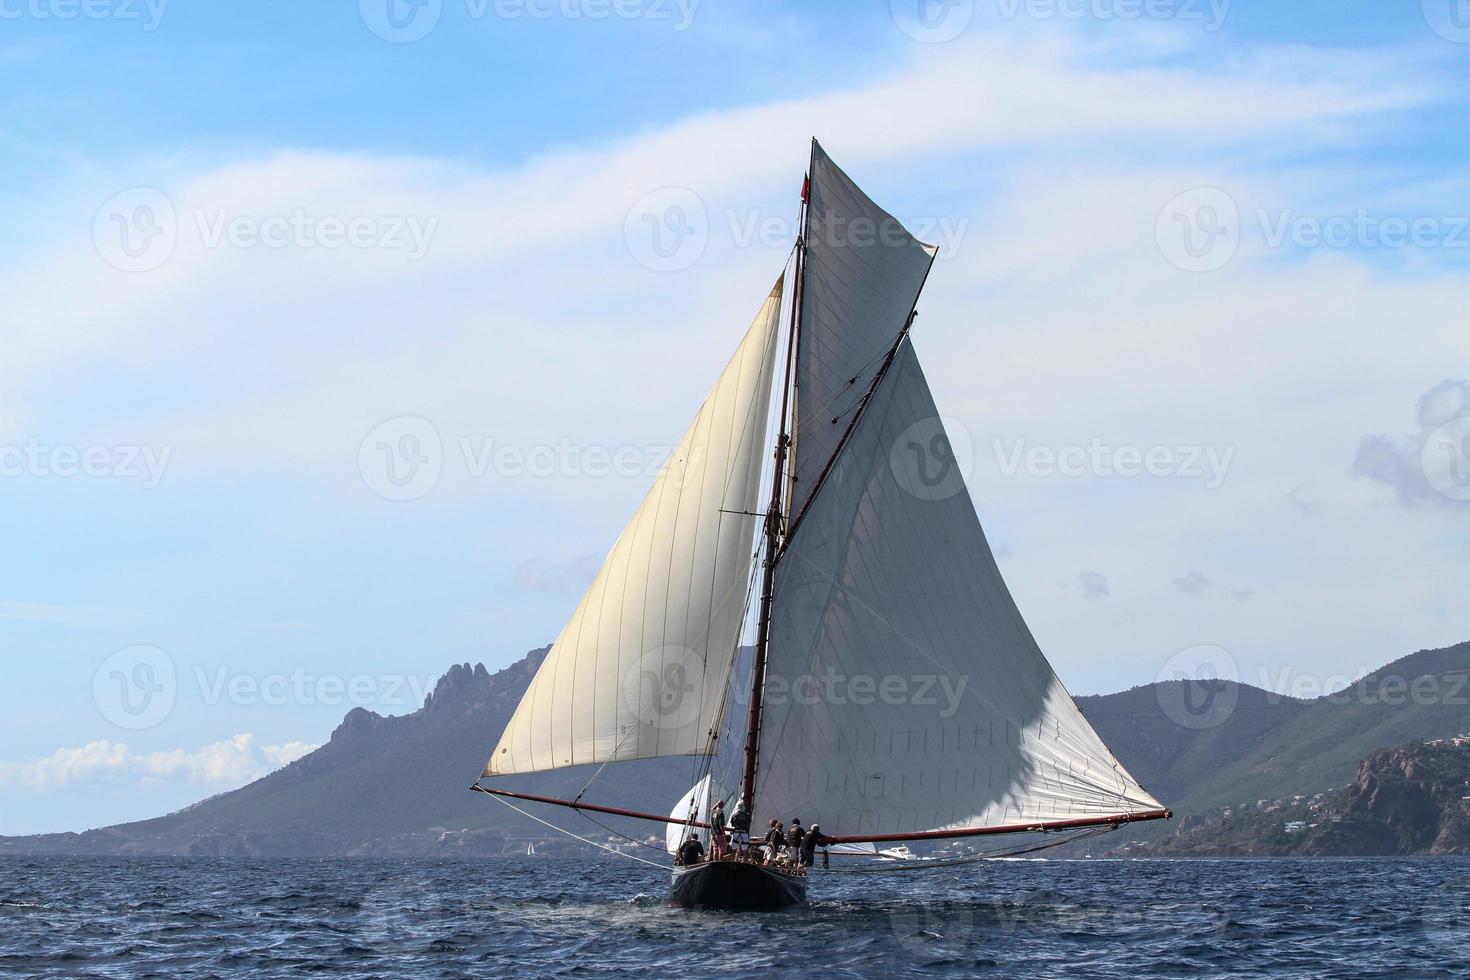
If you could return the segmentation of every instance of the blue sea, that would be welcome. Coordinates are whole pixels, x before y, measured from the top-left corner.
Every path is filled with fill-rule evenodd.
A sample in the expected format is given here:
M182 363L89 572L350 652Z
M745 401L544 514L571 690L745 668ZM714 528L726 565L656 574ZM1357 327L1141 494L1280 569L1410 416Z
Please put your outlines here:
M527 858L448 861L101 859L0 859L0 977L580 977L971 977L1470 977L1470 861L1447 859L1200 861L1007 861L907 874L814 876L809 907L777 913L697 913L665 907L666 876L631 862Z

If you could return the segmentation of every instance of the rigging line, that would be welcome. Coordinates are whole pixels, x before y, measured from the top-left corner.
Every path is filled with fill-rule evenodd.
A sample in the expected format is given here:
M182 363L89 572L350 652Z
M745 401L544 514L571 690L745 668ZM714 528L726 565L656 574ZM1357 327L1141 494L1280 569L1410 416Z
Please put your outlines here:
M609 852L615 855L629 859L658 869L665 872L669 870L668 866L629 854L624 853L616 849L580 836L572 832L534 815L498 796L494 797L505 805L527 817L553 830L584 843Z
M886 352L883 364L868 385L846 428L814 483L799 511L794 512L780 551L775 557L778 561L784 554L801 523L850 440L874 395L882 383L908 337L918 314L917 306L938 254L937 248L930 255L930 260L911 303L909 311L896 338Z
M1110 826L1098 829L1094 829L1068 836L1063 839L1024 847L990 852L942 861L929 861L909 865L824 869L823 874L839 873L864 874L875 874L926 870L960 866L1017 856L1049 849L1113 832L1118 828Z
M811 405L809 411L798 415L796 422L803 427L811 424L813 418L825 414L827 410L849 394L858 380L872 380L866 373L876 367L886 358L888 352L885 348L877 352L855 370L848 388L843 389L822 402ZM836 413L839 418L854 409L858 403L854 404ZM857 403L861 402L860 394ZM800 405L797 412L801 412Z
M776 353L779 347L781 298L778 298L770 319L770 338L759 353L757 373L761 372L769 354L773 373ZM707 671L709 662L709 639L714 627L716 610L723 611L730 597L728 592L717 606L715 602L715 594L717 575L711 577L709 608L711 612L710 620L706 625L703 638L704 666ZM752 398L751 403L741 418L731 417L731 430L739 423L739 440L731 440L732 445L743 444L747 433L757 422L755 408L756 398ZM732 461L727 463L721 488L721 502L728 499L731 486L737 475L737 468ZM743 339L736 356L740 359L739 386L743 387L743 382L749 369L750 354L744 350L746 344ZM720 540L723 528L722 517L717 522L715 553L716 568L718 567ZM778 287L784 297L786 274L784 268L773 291ZM699 712L699 717L704 717L705 712L703 684L701 686ZM707 478L710 462L706 460L702 480ZM745 512L728 511L722 508L720 514L749 513ZM762 312L770 303L770 294L762 306ZM718 388L711 401L718 405ZM759 472L756 473L757 481L756 495L759 496ZM755 536L756 527L752 526L751 538ZM749 467L748 463L744 469L748 476ZM736 358L731 358L731 364L735 363ZM727 675L727 689L730 682ZM696 541L698 526L696 522ZM748 516L763 516L757 514Z
M806 275L804 235L810 197L805 195L802 204L802 220L794 250L796 273L796 282L792 297L785 366L781 388L780 408L777 418L779 430L773 454L771 496L764 530L765 554L762 570L761 602L753 663L750 703L747 710L745 751L742 770L741 797L753 808L760 754L759 747L766 668L768 657L775 568L778 557L778 538L786 528L786 469L790 456L792 439L791 414L794 408L793 387L795 359ZM815 161L816 144L813 140L812 162Z
M664 853L664 849L630 837L623 833L602 823L583 810L576 811L606 832L618 837L631 844Z
M616 758L619 751L630 736L638 730L638 725L629 725L627 731L619 741L610 755L588 780L579 793L573 798L572 803L578 803L607 766Z
M731 680L726 686L726 690L719 716L712 727L707 745L710 750L704 754L709 757L705 770L712 770L715 761L713 757L722 743L721 739L728 715L731 693L734 689L735 680L733 676L734 669L738 661L741 647L741 641L752 606L751 600L754 592L756 577L759 571L757 560L763 546L757 545L751 556L751 568L748 574L747 590L742 604L741 625L734 640L735 651L731 661Z

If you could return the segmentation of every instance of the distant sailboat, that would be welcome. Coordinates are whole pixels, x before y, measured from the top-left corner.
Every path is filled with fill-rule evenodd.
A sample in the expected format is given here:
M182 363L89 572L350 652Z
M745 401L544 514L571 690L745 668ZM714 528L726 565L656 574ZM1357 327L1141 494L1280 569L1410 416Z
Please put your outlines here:
M870 200L814 142L789 272L777 279L732 359L547 655L473 788L495 796L664 822L670 849L706 827L713 800L750 801L757 839L770 817L820 823L827 844L881 854L877 845L1006 834L1045 834L1044 847L1068 839L1062 831L1092 832L1171 815L1119 763L1087 722L1044 658L1002 579L951 451L910 337L920 293L937 253ZM511 791L485 781L517 774L665 756L693 756L699 781L669 815ZM735 908L782 906L806 900L806 870L737 861L708 861L674 869L671 900L680 905ZM742 634L752 634L754 657L737 671Z
M528 843L527 852L527 857L532 857L536 856L535 843L534 841Z

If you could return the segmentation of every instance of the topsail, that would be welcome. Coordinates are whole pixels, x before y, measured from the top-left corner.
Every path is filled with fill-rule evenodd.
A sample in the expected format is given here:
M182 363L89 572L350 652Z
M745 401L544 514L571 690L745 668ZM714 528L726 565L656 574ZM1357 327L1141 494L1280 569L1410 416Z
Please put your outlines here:
M868 384L914 308L937 249L914 238L899 221L873 203L814 143L806 230L805 269L795 375L793 488L790 502L800 508L834 451Z

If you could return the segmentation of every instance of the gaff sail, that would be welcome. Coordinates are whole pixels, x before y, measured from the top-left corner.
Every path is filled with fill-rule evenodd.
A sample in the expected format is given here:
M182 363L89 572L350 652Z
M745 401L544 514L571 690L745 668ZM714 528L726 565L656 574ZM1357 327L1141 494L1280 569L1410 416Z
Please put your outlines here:
M820 819L825 832L835 836L888 835L1137 813L1162 808L1110 754L1046 662L1006 588L944 437L944 430L912 346L906 340L792 539L777 568L756 797L762 811Z
M902 230L815 146L813 158L808 241L797 352L798 404L793 439L799 450L797 512L775 573L755 795L760 811L820 818L826 834L886 836L1127 815L1163 809L1110 754L1054 674L1017 609L994 560L908 334L909 319L935 253ZM832 407L818 413L813 398Z

